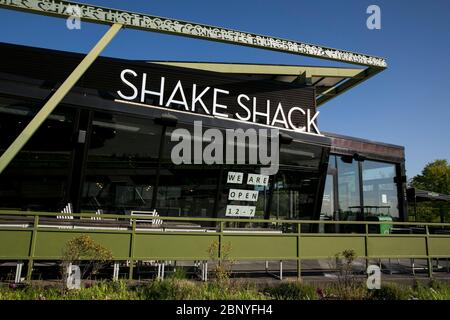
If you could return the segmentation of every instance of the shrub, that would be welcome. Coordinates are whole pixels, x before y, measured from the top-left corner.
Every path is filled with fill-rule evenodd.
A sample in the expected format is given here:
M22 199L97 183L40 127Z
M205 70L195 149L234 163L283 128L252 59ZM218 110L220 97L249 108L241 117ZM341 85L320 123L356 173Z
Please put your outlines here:
M442 282L438 282L433 279L428 286L420 285L420 284L415 287L412 293L413 299L428 300L450 300L450 286Z
M141 291L141 296L143 299L154 300L245 300L264 299L265 297L262 293L258 292L254 287L247 285L227 283L227 284L217 282L201 283L197 283L185 280L168 279L164 281L150 281Z
M220 249L221 257L219 258L219 241L214 241L208 249L208 253L210 258L215 264L212 270L215 279L219 282L227 282L231 276L232 268L235 262L234 260L230 259L230 254L232 249L231 247L231 243L227 243L226 245L222 245Z
M371 298L368 289L366 288L365 281L360 281L356 279L351 280L353 281L343 282L339 282L331 284L325 288L324 293L324 298L327 299L352 300L365 300Z
M353 271L352 265L356 258L356 252L353 250L345 250L335 255L334 267L338 272L338 278L336 283L332 284L324 291L327 298L350 300L360 300L368 298L368 291L365 282L357 278Z
M177 281L173 279L167 279L163 281L154 280L148 283L143 289L142 294L143 299L150 300L168 300L172 299L177 300L182 299L186 299L195 289L189 282L180 280Z
M124 281L113 282L103 281L95 284L87 288L82 288L79 290L74 290L63 292L56 287L33 286L29 285L21 288L4 290L4 288L0 288L0 299L3 300L111 300L122 300L139 299L138 291L130 289Z
M384 300L407 300L412 298L412 289L409 287L402 286L395 284L391 283L383 284L379 290L372 290L371 295L371 299Z
M177 280L187 279L187 273L185 269L181 267L177 267L174 271L173 273L168 274L167 279L179 279Z
M85 278L87 276L95 275L102 266L107 262L112 260L113 256L110 250L94 241L89 235L81 235L70 240L66 243L62 251L62 269L64 285L66 281L68 273L68 269L70 265L80 265L83 261L87 261L82 271L81 278Z
M316 288L310 285L301 284L300 282L286 282L281 284L274 287L268 288L264 292L274 299L281 300L317 300L320 296L320 292L317 292Z

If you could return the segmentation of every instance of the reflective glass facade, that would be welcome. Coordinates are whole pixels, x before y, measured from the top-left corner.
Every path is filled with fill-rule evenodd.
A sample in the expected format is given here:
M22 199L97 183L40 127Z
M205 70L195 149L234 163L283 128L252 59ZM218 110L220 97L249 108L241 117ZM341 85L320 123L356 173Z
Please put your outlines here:
M254 217L267 219L338 220L351 221L364 219L373 214L387 214L396 219L405 219L404 148L400 147L326 133L321 135L282 129L280 136L278 172L270 176L267 185L251 185L245 179L251 174L261 174L261 164L174 164L170 155L176 143L170 139L174 130L183 129L192 136L194 122L202 120L203 130L216 129L225 135L226 130L267 128L268 119L277 119L275 127L284 128L282 116L297 108L290 119L299 127L308 123L298 106L312 114L316 112L316 87L302 84L233 75L100 57L43 124L0 176L0 209L59 211L71 202L75 212L94 212L100 210L105 213L129 214L134 210L157 210L161 216L200 217L226 217L228 206L254 206ZM10 145L80 59L81 55L4 44L2 53L8 56L0 64L0 154ZM146 100L120 101L117 96L118 90L125 90L120 74L126 68L133 68L140 76L132 77L134 84L140 83L144 73L148 76ZM182 83L186 94L186 100L191 102L205 89L204 103L226 112L221 117L185 109L180 91L176 91L177 83ZM258 198L253 202L230 199L229 194L232 188L256 192ZM230 172L242 173L245 180L236 186L226 180ZM254 121L240 121L235 114L245 115L245 108L254 115ZM180 105L169 107L158 102L158 94ZM247 140L242 144L248 161L248 151L257 149L254 143ZM199 138L202 148L211 142L194 136L193 145ZM163 119L167 115L175 118L174 123ZM163 76L166 82L164 88L160 86ZM213 87L220 93L205 90ZM225 152L228 142L223 145ZM226 104L228 108L219 109Z
M330 157L327 178L324 191L321 212L321 219L328 220L354 221L359 220L364 220L371 216L380 216L378 215L390 216L395 220L400 220L402 209L399 204L402 194L399 194L399 190L398 179L396 179L400 164L365 159L356 161L353 157L345 155L331 155Z
M60 106L53 113L3 174L0 192L1 208L46 211L59 211L68 202L72 202L75 208L82 212L92 212L100 209L105 213L128 214L133 210L151 210L155 207L161 215L189 217L224 217L227 205L243 205L243 201L228 201L229 188L238 187L258 191L255 218L315 219L320 205L319 195L325 178L323 169L327 164L329 148L304 142L294 139L288 143L283 143L280 148L280 170L270 178L268 186L234 186L226 182L228 171L259 174L259 165L174 165L170 158L170 151L175 143L170 140L171 131L181 127L192 133L193 125L180 122L174 127L165 127L152 118L110 112L85 110L67 106ZM36 112L38 103L25 100L2 98L0 108L0 132L2 137L1 150L4 150ZM79 128L85 128L81 136Z

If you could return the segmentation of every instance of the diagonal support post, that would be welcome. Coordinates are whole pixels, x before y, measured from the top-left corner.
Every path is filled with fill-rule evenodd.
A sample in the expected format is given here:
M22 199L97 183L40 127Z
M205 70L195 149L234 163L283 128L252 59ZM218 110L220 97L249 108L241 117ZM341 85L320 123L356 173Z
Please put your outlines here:
M112 25L108 30L63 83L56 91L47 102L8 148L0 157L0 175L18 153L57 106L72 88L109 43L123 26L117 23Z

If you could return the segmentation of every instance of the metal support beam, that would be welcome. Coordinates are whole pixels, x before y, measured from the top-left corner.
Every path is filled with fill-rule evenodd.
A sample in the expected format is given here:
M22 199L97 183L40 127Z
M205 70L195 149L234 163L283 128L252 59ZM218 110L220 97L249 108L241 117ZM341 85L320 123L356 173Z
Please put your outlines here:
M205 283L208 279L208 263L207 261L203 261L202 264L202 279Z
M0 158L0 175L3 171L13 159L57 106L63 99L80 78L114 37L121 28L122 24L113 24L105 34L98 42L57 90L48 101L9 147L2 155Z
M22 269L24 264L23 261L19 261L16 265L15 284L16 283L20 283L22 279L21 274L22 276Z
M113 267L113 281L118 281L119 277L120 263L117 261L115 261Z
M321 96L317 100L317 107L318 107L328 101L340 94L350 89L364 81L365 81L383 70L382 68L368 68L363 70L358 74L354 77L342 83L339 83L332 87L321 93Z
M284 261L280 260L280 274L279 276L280 280L283 280L283 262Z
M164 261L158 261L157 264L157 279L160 280L164 280L165 270L165 266L166 262Z

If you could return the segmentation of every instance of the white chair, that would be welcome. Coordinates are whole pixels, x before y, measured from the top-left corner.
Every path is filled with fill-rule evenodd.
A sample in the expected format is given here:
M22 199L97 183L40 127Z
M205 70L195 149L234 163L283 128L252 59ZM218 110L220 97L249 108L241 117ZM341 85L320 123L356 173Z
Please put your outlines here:
M72 214L73 212L73 207L71 203L69 202L60 212L64 215L58 215L55 217L59 220L73 220L73 218L74 218ZM74 227L72 226L65 226L46 224L40 224L39 227L53 228L68 229Z
M103 214L103 210L101 209L97 209L95 213L96 215L100 215ZM97 218L97 216L95 217L91 217L91 220L95 220L99 221L103 219L99 216Z
M130 215L133 216L151 217L155 219L135 219L136 222L140 222L147 223L151 223L152 227L155 227L162 226L163 222L163 220L155 218L155 217L159 217L159 215L156 210L150 211L131 211ZM140 228L136 230L164 231L162 230L164 229L147 228ZM132 225L132 219L130 219L130 225Z
M159 219L152 219L152 225L154 225L158 226L163 224L163 220ZM154 217L159 217L159 215L155 209L154 212Z
M58 215L56 218L59 220L73 220L74 218L72 214L73 212L73 207L71 203L69 202L61 211L62 214L63 212L63 215ZM39 227L46 227L64 229L70 229L75 227L72 225L62 225L64 226L58 225L39 225Z
M96 225L91 226L87 225L76 225L75 224L74 229L100 230L125 230L129 229L127 227L119 226L104 226L96 224ZM104 214L104 213L103 209L97 209L95 212L95 216L90 217L90 220L97 221L112 221L116 219L104 218L100 217L100 215Z
M73 219L73 214L72 216L73 211L73 208L71 203L69 202L61 211L61 213L68 214L70 215L59 215L58 214L57 219Z

